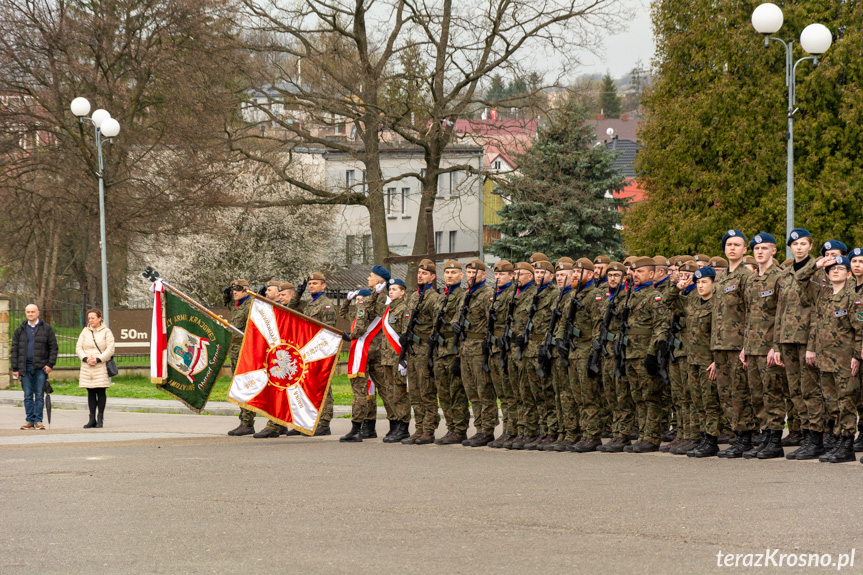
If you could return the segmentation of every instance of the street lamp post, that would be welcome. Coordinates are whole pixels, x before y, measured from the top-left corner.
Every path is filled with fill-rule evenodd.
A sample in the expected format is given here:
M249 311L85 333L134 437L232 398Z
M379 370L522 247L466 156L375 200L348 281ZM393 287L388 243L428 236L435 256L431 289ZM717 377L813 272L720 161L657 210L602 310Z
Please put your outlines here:
M787 130L786 225L786 239L790 236L791 230L795 228L794 183L793 121L796 101L796 71L799 64L804 61L811 60L814 67L818 62L818 56L827 51L832 43L832 34L828 28L821 24L811 24L802 31L800 41L802 48L811 55L799 59L795 62L793 58L794 39L783 40L772 36L782 27L784 17L780 8L773 3L765 3L758 6L752 13L751 22L756 31L765 36L765 48L772 41L782 44L786 53L786 84L788 91ZM786 247L786 258L792 258L790 247Z
M111 139L119 134L120 126L117 120L113 119L107 111L102 109L97 109L89 117L90 107L90 102L81 96L73 100L70 107L73 114L83 121L90 121L94 126L98 168L97 174L99 185L100 237L101 255L102 295L103 319L106 327L109 323L109 311L106 240L105 203L103 150L104 137L111 143Z

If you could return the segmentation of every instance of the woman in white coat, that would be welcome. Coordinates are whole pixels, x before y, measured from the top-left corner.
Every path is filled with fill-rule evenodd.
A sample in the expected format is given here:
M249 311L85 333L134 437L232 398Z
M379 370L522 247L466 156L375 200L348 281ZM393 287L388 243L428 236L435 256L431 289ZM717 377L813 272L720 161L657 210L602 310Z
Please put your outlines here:
M96 308L87 312L88 326L83 329L77 341L76 352L82 362L79 380L79 386L88 390L89 420L84 428L103 428L103 418L106 401L106 390L111 384L105 364L113 357L115 348L114 336L108 327L104 325L101 311ZM98 419L96 415L98 409Z

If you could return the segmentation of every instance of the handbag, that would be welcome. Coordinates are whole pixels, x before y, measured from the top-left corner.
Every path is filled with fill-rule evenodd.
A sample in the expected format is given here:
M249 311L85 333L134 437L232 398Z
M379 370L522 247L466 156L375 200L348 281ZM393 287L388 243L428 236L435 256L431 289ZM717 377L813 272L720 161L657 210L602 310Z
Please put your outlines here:
M114 377L118 375L119 371L113 358L113 357L105 363L107 371L108 377ZM101 355L102 351L99 347L95 337L95 332L91 331L94 340L94 344Z

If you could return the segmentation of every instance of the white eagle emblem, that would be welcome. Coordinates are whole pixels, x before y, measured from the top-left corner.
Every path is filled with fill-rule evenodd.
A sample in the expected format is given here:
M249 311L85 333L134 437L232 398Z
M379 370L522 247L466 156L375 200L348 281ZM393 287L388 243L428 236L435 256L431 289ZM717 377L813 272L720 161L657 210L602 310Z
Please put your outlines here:
M277 379L293 379L297 371L297 366L296 361L292 358L290 353L283 349L281 349L276 352L275 364L270 369L270 374Z
M796 232L792 232L791 235L792 240L796 240L799 239L799 235L798 232L794 231Z
M760 244L758 243L762 243L762 237L759 235L754 238L755 239L755 243Z
M734 235L735 237L736 233L734 230L729 230L728 233L728 235L733 237Z

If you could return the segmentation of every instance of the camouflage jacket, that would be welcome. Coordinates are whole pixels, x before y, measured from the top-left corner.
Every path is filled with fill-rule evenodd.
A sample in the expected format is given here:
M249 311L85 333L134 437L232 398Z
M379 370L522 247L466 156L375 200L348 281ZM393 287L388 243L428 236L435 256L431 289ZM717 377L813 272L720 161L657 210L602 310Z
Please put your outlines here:
M667 305L671 311L680 316L683 329L680 336L683 342L684 354L687 358L687 363L704 367L709 366L713 361L710 343L712 318L715 301L715 296L705 302L694 288L686 294L675 287L669 291Z
M555 335L556 339L564 339L566 335L567 320L572 310L572 307L577 299L580 308L575 312L575 320L573 324L573 332L570 336L572 345L570 355L574 355L577 347L590 347L599 306L602 300L603 291L596 289L592 281L570 296L565 298L562 307L562 316L557 326Z
M389 307L389 315L387 317L388 324L392 327L396 334L402 334L406 328L408 319L406 301L405 297L400 297L399 299L392 301ZM396 366L398 362L398 358L399 354L393 349L385 334L381 333L379 337L382 339L381 364L385 366Z
M443 311L443 320L439 334L440 339L436 352L436 357L444 357L454 355L453 345L454 341L454 334L452 328L452 323L456 321L461 307L466 290L460 285L452 287L447 287L435 306L433 328L439 314ZM450 292L447 298L447 288Z
M516 338L522 335L528 318L528 313L534 296L536 292L536 286L532 280L528 285L516 289L514 296L516 303L513 315L513 320L510 326L512 332L511 341L512 345L511 349L511 353L516 354L517 352Z
M499 349L498 341L504 332L507 311L510 303L515 293L514 283L512 282L504 287L499 288L497 296L493 306L490 302L489 311L494 309L496 316L492 344L492 351L496 353Z
M860 359L860 354L863 329L863 302L853 286L846 284L838 293L832 294L832 288L826 297L821 298L815 312L814 328L810 332L806 351L815 351L818 370L826 372L836 372L850 377L851 359Z
M487 281L474 288L469 304L469 308L464 323L464 338L460 345L460 353L475 356L482 354L482 342L486 336L488 324L488 311L491 306L491 300L494 288L488 285ZM453 322L457 322L460 317L464 299L458 309Z
M366 296L362 303L357 303L356 318L356 324L351 334L352 338L359 338L365 333L371 323L378 317L382 318L387 308L386 301L388 296L383 291L379 293L373 288L370 296ZM380 354L385 345L383 333L379 332L372 341L369 350L369 356Z
M304 309L301 313L311 318L326 324L332 327L336 326L336 308L334 302L322 292L317 298L305 303ZM301 301L300 297L296 293L292 298L288 307L291 309L297 310Z
M408 300L404 315L404 329L406 329L412 314L417 314L418 318L415 324L414 331L414 347L418 345L423 346L427 345L427 337L431 334L435 317L434 311L438 301L442 297L433 287L427 287L421 304L418 309L417 304L419 297L419 290L413 292Z
M626 296L625 289L621 289L618 295L613 295L616 290L609 290L607 282L603 284L603 287L596 288L594 295L594 303L596 307L596 316L594 319L593 340L599 337L603 320L610 305L616 305L609 320L608 331L611 340L600 342L610 354L612 349L608 347L610 342L617 337L620 327L619 314L619 310ZM614 304L614 300L618 301Z
M805 297L803 286L795 278L793 265L789 265L782 273L777 285L779 296L776 311L776 324L774 330L774 337L773 346L775 350L779 351L779 344L785 343L792 344L806 344L810 328L811 314L814 308L810 299Z
M246 325L253 298L252 296L248 295L235 304L231 310L229 323L241 331L245 332ZM238 345L243 342L243 336L238 335L234 332L232 332L231 346Z
M632 286L631 295L627 293L628 303L626 299L619 302L617 309L619 320L627 303L629 308L627 341L626 346L626 359L642 359L649 355L656 355L658 342L666 338L669 329L668 312L660 292L651 285ZM618 297L624 296L622 291Z
M559 295L559 291L553 282L549 282L540 290L538 287L539 295L537 299L537 307L536 311L531 319L533 327L524 353L524 357L533 358L537 357L539 348L545 339L546 334L557 299ZM523 331L517 334L524 335ZM530 306L528 304L528 314Z
M744 306L746 313L746 327L744 341L744 348L747 355L766 356L773 346L776 313L779 296L779 283L782 273L778 266L772 265L762 274L754 273L749 276L744 288Z
M738 351L744 348L744 333L746 322L743 294L746 282L752 274L742 263L733 271L727 271L718 278L714 286L714 311L712 319L711 346L712 351Z

